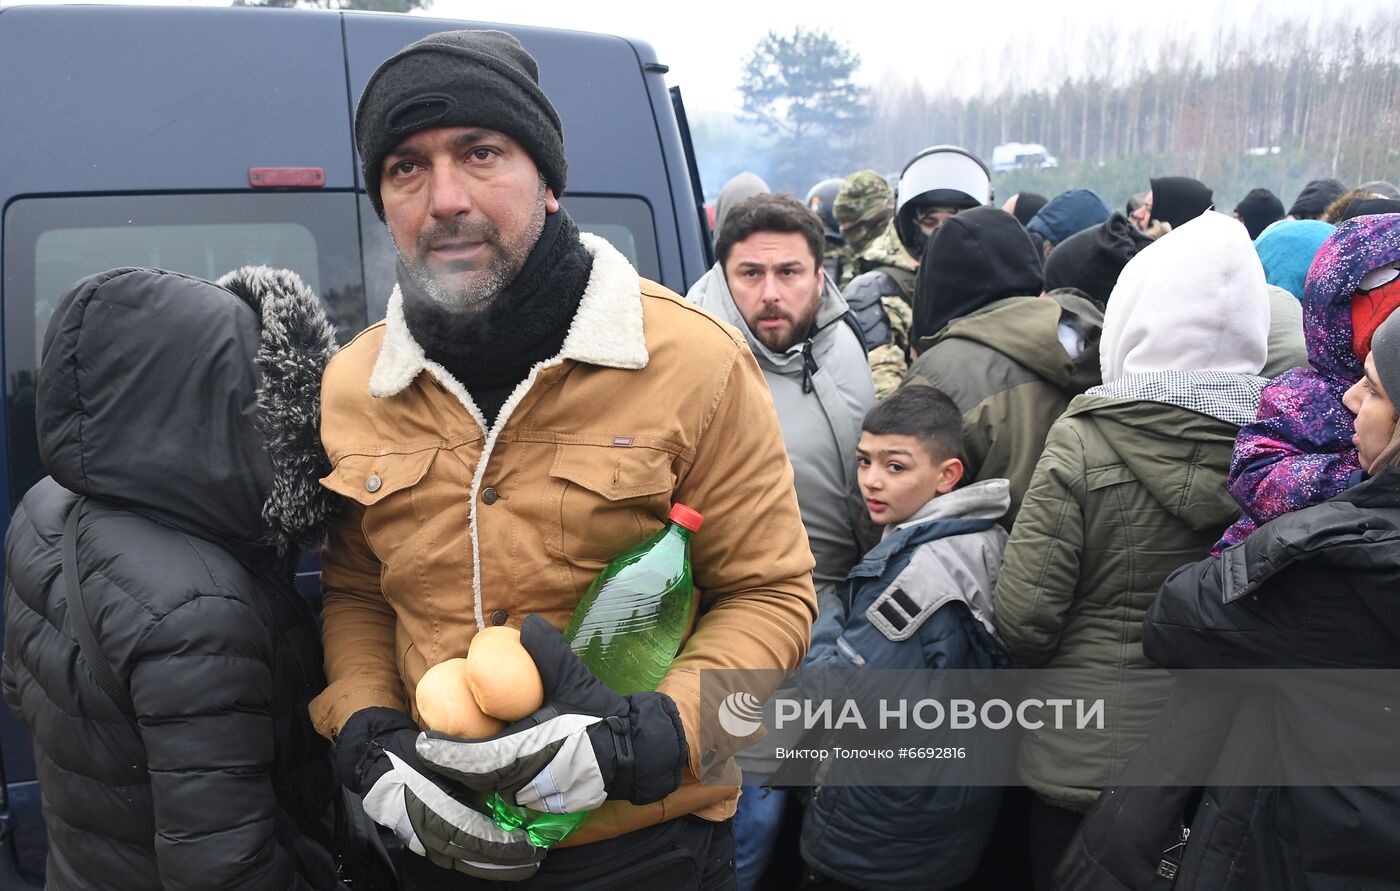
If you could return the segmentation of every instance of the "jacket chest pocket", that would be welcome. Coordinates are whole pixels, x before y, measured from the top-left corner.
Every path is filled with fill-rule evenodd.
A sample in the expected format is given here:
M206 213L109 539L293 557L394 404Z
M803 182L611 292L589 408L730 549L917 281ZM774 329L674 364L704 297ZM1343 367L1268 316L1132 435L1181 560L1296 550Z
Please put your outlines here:
M573 445L559 445L549 472L557 507L554 519L558 524L550 543L561 553L578 561L604 564L663 525L676 481L669 452L643 447L616 447Z
M440 512L421 503L427 491L425 480L440 450L433 448L415 452L380 455L348 454L337 460L331 473L321 481L324 486L364 506L363 532L379 559L388 565L398 562L395 558L414 542L425 515L431 516ZM465 508L461 508L463 523L465 529Z

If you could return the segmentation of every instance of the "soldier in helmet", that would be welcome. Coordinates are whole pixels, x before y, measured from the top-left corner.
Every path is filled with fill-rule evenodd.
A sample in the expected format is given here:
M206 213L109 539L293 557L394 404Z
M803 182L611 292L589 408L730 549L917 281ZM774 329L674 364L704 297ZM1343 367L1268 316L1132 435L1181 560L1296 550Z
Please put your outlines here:
M829 278L839 287L844 287L855 274L854 258L833 213L833 206L843 182L841 178L829 178L818 183L809 190L806 201L809 207L821 220L825 236L825 246L823 256L823 265Z
M963 148L946 145L938 145L924 149L908 163L901 174L895 208L895 226L901 242L913 257L920 258L929 239L942 223L960 211L992 203L992 192L989 169L982 161Z
M894 228L892 203L894 194L887 181L873 170L864 170L848 177L834 203L833 212L855 256L856 276L844 286L843 295L861 325L877 395L881 399L899 386L909 360L909 330L912 324L911 302L917 262L904 248Z

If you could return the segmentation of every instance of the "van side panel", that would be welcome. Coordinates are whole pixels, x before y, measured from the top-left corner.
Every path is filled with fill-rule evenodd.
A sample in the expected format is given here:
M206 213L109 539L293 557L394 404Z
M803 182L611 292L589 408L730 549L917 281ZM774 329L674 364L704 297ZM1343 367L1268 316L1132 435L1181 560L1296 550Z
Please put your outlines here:
M327 189L353 190L355 157L348 125L347 93L339 16L277 9L276 27L270 27L267 9L203 9L192 15L180 10L104 7L0 7L0 222L12 201L26 196L107 193L247 191L250 166L312 166L324 169ZM8 827L18 866L30 875L42 873L45 851L34 762L27 732L6 706L0 705L0 746L8 803L0 798L0 834ZM13 277L6 281L6 299L28 300L32 296ZM0 871L0 887L13 880L7 863ZM8 480L3 482L0 503L9 505ZM0 845L0 856L13 856Z
M43 276L39 238L49 232L113 231L114 249L100 255L64 245L83 245L81 233L49 249L47 279L54 279L52 256L106 259L107 253L136 250L144 263L168 264L174 247L196 239L198 227L298 224L315 240L317 270L329 304L369 302L369 321L380 317L393 281L394 248L363 197L351 127L355 103L374 68L405 45L436 31L494 25L400 15L296 9L69 6L4 6L0 8L0 289L6 301L0 363L10 382L32 381L35 341L52 288ZM511 26L509 30L540 60L542 87L561 113L570 168L565 203L583 226L611 238L649 276L682 293L705 271L706 246L673 106L651 47L640 41L593 34ZM0 704L0 888L10 888L12 853L25 873L40 875L45 851L33 754L25 727ZM249 189L249 167L321 167L325 187L281 193ZM27 435L0 410L0 505L10 505L15 439ZM261 251L263 242L222 235L209 237L230 250ZM361 308L343 321L352 330L365 322ZM276 244L283 254L300 248L298 242ZM315 555L307 555L302 569L314 571ZM208 264L229 253L209 250Z
M499 28L511 32L540 62L541 88L560 112L569 164L566 193L578 195L599 194L637 196L650 204L654 227L670 229L656 233L662 283L683 293L688 283L673 222L677 216L667 164L684 163L682 155L670 162L663 155L647 81L633 46L622 38L579 32L554 31L516 26L503 26L409 16L389 16L364 13L343 13L352 105L357 104L368 78L385 59L415 40L438 31L468 28ZM626 151L615 150L620 134L625 134ZM694 215L688 206L679 212ZM667 120L674 130L674 117Z
M0 121L13 130L0 143L0 198L6 201L19 194L105 192L118 182L122 191L247 189L249 166L313 166L325 169L327 189L354 187L354 153L346 124L346 93L338 17L293 10L280 10L279 28L269 28L264 11L238 8L202 10L203 15L174 17L169 10L92 7L11 7L0 12ZM145 118L134 127L133 114Z
M682 295L710 268L713 261L711 236L707 223L701 226L704 215L702 195L698 187L698 172L693 171L694 159L687 154L694 149L682 134L680 116L677 110L678 98L672 96L665 82L665 64L659 64L653 49L648 43L632 39L632 44L647 75L651 100L664 159L668 166L668 178L676 211L672 218L675 226L684 272L681 286L669 286Z

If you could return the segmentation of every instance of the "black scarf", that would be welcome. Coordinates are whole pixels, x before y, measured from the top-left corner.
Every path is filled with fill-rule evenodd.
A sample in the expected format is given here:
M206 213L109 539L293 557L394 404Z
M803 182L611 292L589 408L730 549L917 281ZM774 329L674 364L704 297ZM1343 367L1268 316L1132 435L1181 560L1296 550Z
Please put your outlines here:
M534 365L558 355L578 307L591 273L593 258L581 244L577 227L563 209L548 215L541 235L519 274L483 311L458 314L448 312L415 284L399 261L398 276L407 328L428 358L440 364L464 386L482 412L488 425L493 425L505 401Z

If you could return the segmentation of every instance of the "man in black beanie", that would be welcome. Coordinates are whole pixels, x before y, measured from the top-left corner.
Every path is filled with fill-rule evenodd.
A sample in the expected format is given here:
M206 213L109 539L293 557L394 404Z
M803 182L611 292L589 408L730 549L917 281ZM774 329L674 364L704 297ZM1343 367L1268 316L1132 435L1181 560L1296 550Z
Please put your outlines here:
M1024 496L1048 431L1073 396L1099 382L1097 343L1102 324L1102 310L1084 298L1065 290L1042 298L1043 276L1041 256L1025 229L1009 213L990 207L967 209L946 221L928 245L915 286L913 335L918 351L904 385L931 384L946 393L963 413L963 460L969 482L1003 477L1010 481L1011 508L1001 522L1009 528Z
M1285 212L1281 200L1268 189L1257 188L1250 191L1237 205L1234 210L1234 217L1245 225L1251 240L1257 239L1262 232L1271 224L1284 218Z
M403 841L402 888L409 889L594 888L617 876L635 887L732 887L737 774L731 755L742 743L709 725L717 716L700 699L700 669L793 669L802 657L815 613L811 558L768 388L742 338L654 283L646 282L606 240L580 232L558 202L568 176L560 118L539 86L536 62L513 36L492 30L433 34L392 56L370 77L357 109L355 130L367 191L399 251L398 281L383 321L367 329L334 358L322 382L321 439L334 470L321 483L346 498L323 553L323 629L329 685L310 707L317 730L334 740L337 772L371 817ZM691 549L698 613L687 640L655 689L620 694L605 686L559 633L592 580L611 559L663 527L670 505L683 502L706 516ZM461 656L485 629L508 634L538 670L543 693L489 728L430 726L418 695L427 669ZM482 806L489 792L513 806L558 814L594 813L556 848L542 834L498 827Z
M1100 225L1075 234L1061 243L1046 259L1044 273L1044 287L1047 292L1073 287L1103 306L1107 303L1123 266L1144 247L1152 243L1151 237L1140 231L1121 213L1115 213Z

